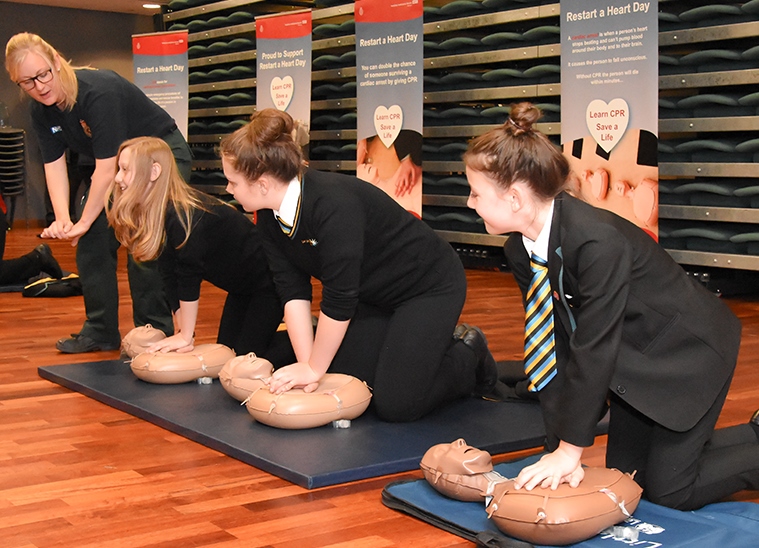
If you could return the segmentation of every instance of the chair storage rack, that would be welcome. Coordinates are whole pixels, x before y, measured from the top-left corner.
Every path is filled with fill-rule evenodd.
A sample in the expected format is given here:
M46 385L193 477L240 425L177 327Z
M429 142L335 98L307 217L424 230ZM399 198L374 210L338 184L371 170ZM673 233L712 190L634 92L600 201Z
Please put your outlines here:
M724 4L706 0L659 0L660 98L660 242L680 264L759 271L759 139L753 139L759 124L759 0ZM527 100L540 105L545 115L538 128L560 144L560 3L522 0L424 0L424 146L423 219L462 254L480 257L497 255L507 236L487 235L481 220L465 206L468 192L460 158L468 140L506 121L510 103ZM310 165L318 169L355 173L356 109L355 28L352 3L329 0L267 2L263 0L174 0L162 17L165 29L188 28L190 48L190 108L189 141L195 154L191 184L212 193L222 194L226 185L215 148L221 138L246 122L255 110L255 16L311 6L313 19Z

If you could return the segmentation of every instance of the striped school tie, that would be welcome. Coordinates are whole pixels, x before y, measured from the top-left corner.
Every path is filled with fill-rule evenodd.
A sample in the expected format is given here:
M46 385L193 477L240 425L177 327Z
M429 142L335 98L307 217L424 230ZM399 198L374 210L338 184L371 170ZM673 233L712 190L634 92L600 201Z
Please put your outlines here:
M533 274L527 295L525 330L525 344L524 365L525 371L530 381L529 390L534 392L543 389L556 374L556 355L555 348L553 308L547 262L532 254L530 264Z
M290 236L292 232L293 227L289 224L284 221L279 215L275 214L275 217L280 227L280 228L285 235Z

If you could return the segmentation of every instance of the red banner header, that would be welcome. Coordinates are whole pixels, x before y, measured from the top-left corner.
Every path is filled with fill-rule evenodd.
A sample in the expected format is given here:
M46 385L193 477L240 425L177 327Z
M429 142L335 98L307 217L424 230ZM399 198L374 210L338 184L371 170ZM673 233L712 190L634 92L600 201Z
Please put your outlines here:
M363 23L386 23L412 20L423 16L423 0L356 0L354 6L354 11L355 21Z
M285 39L300 38L311 35L312 31L312 15L310 9L296 12L264 16L256 18L256 34L257 38L268 39Z
M181 31L139 35L134 35L132 38L133 54L140 55L176 55L185 53L188 49L188 30Z

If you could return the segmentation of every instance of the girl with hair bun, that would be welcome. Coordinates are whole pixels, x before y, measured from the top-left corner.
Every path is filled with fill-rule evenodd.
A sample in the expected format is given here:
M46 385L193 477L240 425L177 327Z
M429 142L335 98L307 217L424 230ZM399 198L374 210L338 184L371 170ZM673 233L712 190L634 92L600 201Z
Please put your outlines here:
M219 326L217 342L229 346L239 355L253 352L276 363L281 356L271 356L270 348L283 314L281 304L276 294L258 231L253 223L232 206L190 187L181 177L169 147L163 140L152 137L141 137L123 142L117 155L118 170L109 193L110 199L106 206L108 219L119 242L126 247L137 261L158 261L169 303L175 315L176 333L152 345L147 351L166 351L188 352L193 349L201 285L203 279L228 292Z
M257 217L278 292L284 305L285 322L298 361L274 371L269 390L279 394L298 386L312 392L325 372L350 374L366 382L373 390L372 404L381 419L389 421L413 421L446 403L465 396L488 393L496 384L497 370L482 333L477 327L456 326L466 296L466 280L462 264L451 246L381 190L352 176L308 169L292 137L293 123L289 115L272 108L254 113L249 124L224 139L221 144L222 167L229 182L227 189L247 211L258 211ZM322 297L316 334L311 322L312 276L322 282Z
M714 429L731 382L740 343L741 324L726 305L696 282L643 230L609 211L595 208L565 193L569 164L558 148L533 127L541 112L528 102L514 105L507 123L473 140L463 158L471 189L467 205L481 215L490 234L511 234L505 245L506 260L522 292L526 311L525 361L530 391L537 394L544 414L548 454L519 473L516 488L555 487L564 482L576 487L583 478L582 449L593 444L597 422L610 409L606 465L634 474L648 500L677 509L694 509L744 489L759 489L759 424L749 423L718 430Z

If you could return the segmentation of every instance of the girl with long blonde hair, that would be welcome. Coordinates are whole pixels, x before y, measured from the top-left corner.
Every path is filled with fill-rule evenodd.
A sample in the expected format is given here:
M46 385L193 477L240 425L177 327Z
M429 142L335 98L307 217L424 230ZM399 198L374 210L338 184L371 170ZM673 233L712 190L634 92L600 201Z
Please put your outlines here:
M123 142L117 155L118 171L112 184L106 206L108 219L118 240L139 261L157 260L171 307L175 314L176 334L150 346L149 351L172 351L185 352L193 349L201 286L204 279L228 293L217 336L217 342L227 345L238 354L253 352L278 364L280 349L273 349L272 342L283 315L281 303L276 295L267 262L256 227L249 219L230 205L190 187L180 176L169 147L161 138L141 137Z
M194 208L204 210L200 192L187 185L179 173L170 150L164 141L147 137L127 140L121 146L116 158L123 159L123 170L120 164L112 190L112 200L106 202L108 218L120 243L129 249L135 259L142 262L155 260L160 254L166 240L164 227L167 209L171 206L186 235L183 245L192 231L191 221Z

